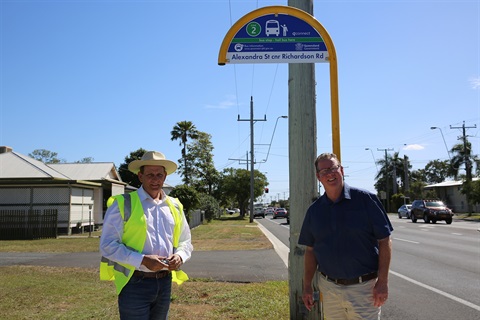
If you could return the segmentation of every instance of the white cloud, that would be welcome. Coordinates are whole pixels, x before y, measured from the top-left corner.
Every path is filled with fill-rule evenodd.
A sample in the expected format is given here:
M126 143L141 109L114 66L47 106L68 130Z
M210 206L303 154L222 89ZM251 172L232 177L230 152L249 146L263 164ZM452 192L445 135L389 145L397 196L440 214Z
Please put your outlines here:
M469 81L473 89L475 90L480 88L480 77L473 77L469 79Z
M405 150L422 150L425 148L421 145L415 144L410 144L406 146L402 149Z
M231 96L228 96L222 101L217 104L210 104L205 106L205 108L210 109L228 109L231 107L236 105L236 99L234 95L229 95Z

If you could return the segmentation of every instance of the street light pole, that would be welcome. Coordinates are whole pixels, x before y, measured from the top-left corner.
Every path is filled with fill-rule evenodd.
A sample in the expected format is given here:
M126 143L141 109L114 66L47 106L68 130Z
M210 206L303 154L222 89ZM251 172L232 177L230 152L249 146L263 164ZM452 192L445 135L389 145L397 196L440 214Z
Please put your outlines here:
M438 127L433 126L429 128L433 130L435 129L439 129L441 133L443 141L444 141L444 144L450 161L451 159L450 153L449 151L446 143L445 140L442 129L439 127Z
M267 161L268 159L268 155L269 157L270 150L273 140L276 129L278 122L279 119L281 118L285 118L285 119L289 117L287 116L283 115L285 116L281 116L277 117L276 121L272 135L271 139L267 153L266 159L265 159L262 161L263 163Z

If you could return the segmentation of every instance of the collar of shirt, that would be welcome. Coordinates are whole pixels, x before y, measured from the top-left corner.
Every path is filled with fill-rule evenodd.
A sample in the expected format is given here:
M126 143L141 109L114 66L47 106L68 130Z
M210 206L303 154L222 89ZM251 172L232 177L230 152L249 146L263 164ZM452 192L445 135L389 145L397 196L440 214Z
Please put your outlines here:
M166 195L162 188L161 193L161 199L159 200L158 201L153 199L143 188L143 186L141 186L137 191L141 202L146 201L144 200L149 199L153 201L157 204L160 204L165 201L166 197Z
M330 204L338 203L345 199L351 200L351 189L349 185L345 183L344 182L344 186L343 191L338 200L334 202L330 200L327 196L325 192L324 193L322 196L323 199L321 200L325 203Z

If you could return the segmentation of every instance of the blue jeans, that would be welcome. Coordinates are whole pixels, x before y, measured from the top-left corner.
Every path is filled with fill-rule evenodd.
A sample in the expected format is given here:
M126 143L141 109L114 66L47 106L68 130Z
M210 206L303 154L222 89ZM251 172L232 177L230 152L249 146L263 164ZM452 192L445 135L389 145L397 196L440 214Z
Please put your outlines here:
M168 319L168 315L170 303L172 283L172 276L171 274L163 278L158 279L152 278L145 278L133 276L122 290L118 297L118 302L120 317L121 320L164 320Z

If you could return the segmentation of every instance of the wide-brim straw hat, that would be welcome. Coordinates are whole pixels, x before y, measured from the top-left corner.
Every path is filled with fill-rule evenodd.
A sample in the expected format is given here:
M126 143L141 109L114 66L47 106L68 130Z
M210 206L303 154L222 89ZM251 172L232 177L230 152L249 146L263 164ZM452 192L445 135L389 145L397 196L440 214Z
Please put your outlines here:
M176 171L178 165L174 162L166 159L164 154L160 152L154 151L149 151L144 154L140 160L135 160L128 164L128 170L136 174L137 174L142 166L148 165L159 166L163 166L167 174L168 175Z

